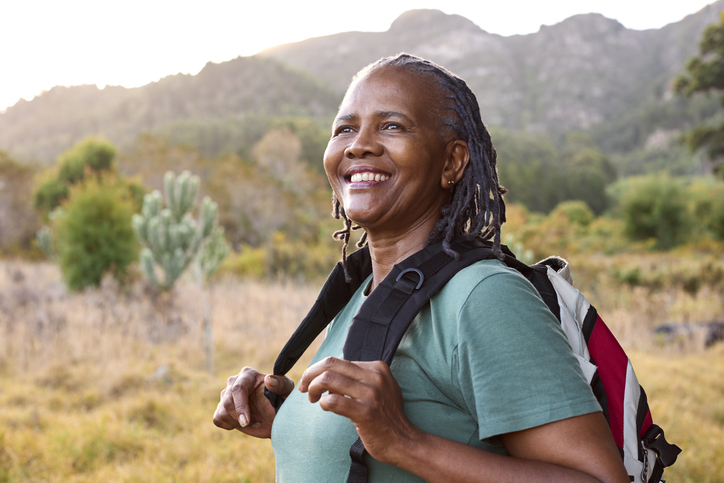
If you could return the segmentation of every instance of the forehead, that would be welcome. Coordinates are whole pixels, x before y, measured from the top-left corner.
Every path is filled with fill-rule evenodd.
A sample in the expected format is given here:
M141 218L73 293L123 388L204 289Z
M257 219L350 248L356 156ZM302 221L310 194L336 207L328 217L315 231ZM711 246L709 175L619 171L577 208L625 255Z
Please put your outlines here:
M340 106L339 115L360 114L364 111L394 111L403 113L419 121L438 121L445 99L442 88L430 76L425 76L397 66L384 66L373 69L352 82Z

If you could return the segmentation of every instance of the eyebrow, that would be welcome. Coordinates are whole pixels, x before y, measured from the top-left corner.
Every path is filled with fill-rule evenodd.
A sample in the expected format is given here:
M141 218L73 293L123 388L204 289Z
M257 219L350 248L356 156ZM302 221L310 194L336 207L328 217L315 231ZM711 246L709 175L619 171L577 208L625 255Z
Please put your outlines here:
M412 124L415 124L414 121L404 114L396 111L375 111L375 116L382 119L386 119L394 117L400 118ZM335 124L342 122L347 122L354 121L359 119L359 115L355 113L351 113L339 117L335 120Z

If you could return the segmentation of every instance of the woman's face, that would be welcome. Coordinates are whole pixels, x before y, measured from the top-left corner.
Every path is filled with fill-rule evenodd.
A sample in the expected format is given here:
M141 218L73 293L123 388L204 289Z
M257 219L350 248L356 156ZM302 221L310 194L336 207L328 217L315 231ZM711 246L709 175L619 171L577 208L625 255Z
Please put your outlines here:
M463 141L446 141L441 132L442 123L438 121L441 110L442 90L432 80L410 73L401 68L388 66L373 70L353 83L348 90L333 124L333 132L324 155L324 166L331 185L349 218L367 230L371 237L377 233L404 233L421 225L433 224L439 218L441 207L449 201L449 179L456 181L459 177L455 174L450 175L448 165L455 149Z

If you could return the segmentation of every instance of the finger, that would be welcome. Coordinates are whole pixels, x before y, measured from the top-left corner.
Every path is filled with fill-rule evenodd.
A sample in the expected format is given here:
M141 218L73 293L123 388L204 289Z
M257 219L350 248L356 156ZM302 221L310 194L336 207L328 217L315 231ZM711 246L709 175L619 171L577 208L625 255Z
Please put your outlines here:
M375 388L384 386L379 375L374 373L370 374L365 374L364 380L358 380L340 373L332 371L328 371L321 374L311 381L308 387L308 396L311 403L317 402L327 392L334 395L339 395L354 399L359 399L370 400L378 398Z
M295 384L293 380L285 376L279 376L267 375L265 378L265 385L270 391L283 397L285 397L289 395L293 389Z
M319 401L320 408L327 411L346 417L352 421L356 421L363 418L366 413L363 413L366 407L357 400L338 394L328 394L321 397Z
M250 420L250 413L248 401L249 393L256 385L258 372L249 368L244 368L236 378L231 388L231 393L233 401L233 407L238 417L239 425L243 428L249 424Z
M228 430L234 429L238 427L238 422L235 418L230 416L226 410L221 402L218 405L213 417L213 421L216 426L223 429Z
M362 380L366 369L371 366L366 363L352 362L332 357L328 357L310 366L304 373L299 382L298 389L302 392L307 392L310 383L324 372L333 372L344 375L350 378L358 380Z

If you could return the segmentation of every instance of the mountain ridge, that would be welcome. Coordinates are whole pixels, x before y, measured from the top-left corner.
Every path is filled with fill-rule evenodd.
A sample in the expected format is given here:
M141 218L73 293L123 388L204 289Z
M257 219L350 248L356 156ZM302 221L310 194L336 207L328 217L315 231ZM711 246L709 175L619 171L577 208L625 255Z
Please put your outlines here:
M693 14L659 29L633 30L599 14L579 14L526 35L503 36L487 32L467 18L435 10L413 9L400 15L385 32L345 32L272 47L255 55L207 65L196 75L176 74L137 88L83 86L56 87L31 101L21 101L0 114L0 147L21 160L35 159L46 164L82 137L101 134L125 150L144 132L167 132L181 123L195 129L210 123L233 125L235 130L244 129L240 123L259 115L312 117L324 123L331 118L352 76L365 65L387 55L405 51L440 63L466 80L478 97L485 123L513 130L542 131L554 137L571 130L627 131L634 128L642 131L618 147L631 150L633 143L644 146L646 137L657 128L655 119L645 129L622 123L626 119L641 123L647 113L671 102L671 81L695 51L705 25L719 21L719 13L724 10L724 0L720 0ZM668 130L682 130L688 120L683 119Z

